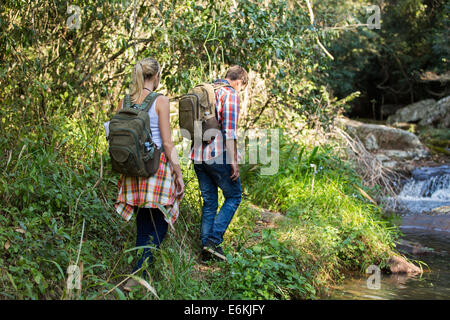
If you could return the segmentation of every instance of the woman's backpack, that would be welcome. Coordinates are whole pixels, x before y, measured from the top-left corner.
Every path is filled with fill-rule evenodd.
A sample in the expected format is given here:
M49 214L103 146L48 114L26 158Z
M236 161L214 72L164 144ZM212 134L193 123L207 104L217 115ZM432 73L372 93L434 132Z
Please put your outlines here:
M222 84L218 85L207 83L201 83L192 89L186 94L182 96L179 101L179 122L180 128L188 131L192 141L210 141L210 137L204 134L207 129L215 129L220 130L220 125L217 119L215 91L219 88L228 86L230 85Z
M152 175L158 170L162 149L158 148L153 142L148 111L155 100L161 94L152 92L145 99L141 105L131 104L131 100L129 95L125 96L122 109L117 112L112 118L109 124L109 151L111 158L113 171L130 176L139 176L147 178Z

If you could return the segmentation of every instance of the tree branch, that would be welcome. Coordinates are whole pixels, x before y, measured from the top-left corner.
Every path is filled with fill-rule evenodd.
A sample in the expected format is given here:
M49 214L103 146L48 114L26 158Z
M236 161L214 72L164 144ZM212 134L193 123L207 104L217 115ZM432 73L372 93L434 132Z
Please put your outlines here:
M311 25L314 27L314 14L309 0L305 0L307 4L309 12ZM316 34L316 39L318 44L320 47L330 59L334 60L334 58L329 52L323 45L320 41L318 36Z

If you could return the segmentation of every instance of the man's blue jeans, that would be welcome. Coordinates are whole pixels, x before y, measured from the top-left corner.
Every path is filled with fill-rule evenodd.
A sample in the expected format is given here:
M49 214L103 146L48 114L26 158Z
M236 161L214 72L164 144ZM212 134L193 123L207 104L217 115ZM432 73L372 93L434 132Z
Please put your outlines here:
M231 165L226 163L220 164L213 163L209 164L203 162L200 164L194 164L194 169L198 179L203 201L201 225L201 241L204 246L209 240L216 245L223 243L223 236L235 213L241 201L242 195L240 177L235 181L231 181ZM218 188L221 189L225 198L225 201L220 210L217 214L218 206Z

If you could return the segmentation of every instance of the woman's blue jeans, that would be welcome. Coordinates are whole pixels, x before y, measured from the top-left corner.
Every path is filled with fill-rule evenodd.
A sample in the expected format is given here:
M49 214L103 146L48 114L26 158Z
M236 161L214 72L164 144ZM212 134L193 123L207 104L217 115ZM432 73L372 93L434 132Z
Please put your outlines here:
M231 165L226 163L220 164L213 163L209 164L203 162L200 164L194 164L194 169L197 176L203 200L202 216L201 221L201 241L203 246L210 241L216 245L223 243L223 236L231 221L241 201L242 195L240 177L235 181L231 181ZM218 187L222 190L225 200L218 213Z
M135 207L135 214L137 210L136 220L137 228L136 247L143 246L149 246L159 248L159 247L167 232L168 228L168 224L164 218L164 214L157 208L139 208ZM132 271L134 272L142 267L143 262L147 259L149 265L153 257L152 252L152 248L144 248L142 253ZM146 272L144 272L144 277L146 276Z

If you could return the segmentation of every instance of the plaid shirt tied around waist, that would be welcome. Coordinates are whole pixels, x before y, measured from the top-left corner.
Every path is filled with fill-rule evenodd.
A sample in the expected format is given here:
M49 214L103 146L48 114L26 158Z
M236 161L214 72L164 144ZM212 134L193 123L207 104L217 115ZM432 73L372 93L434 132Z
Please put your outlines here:
M190 159L196 162L207 161L220 156L223 152L225 147L224 144L224 138L226 140L230 139L237 140L237 129L239 110L239 105L240 103L239 96L235 89L231 87L222 87L217 90L215 94L216 98L216 109L218 118L218 122L223 126L221 132L217 133L211 142L207 144L201 144L197 146L193 146L190 153ZM220 79L215 82L217 84L229 84L228 80Z
M167 212L163 212L165 219L172 227L179 214L179 207L182 197L177 197L172 169L164 152L161 153L160 164L157 172L148 178L142 177L135 177L127 176L122 174L119 179L118 184L119 191L115 205L116 212L128 221L132 216L134 211L133 207L157 208L158 204L164 207Z

